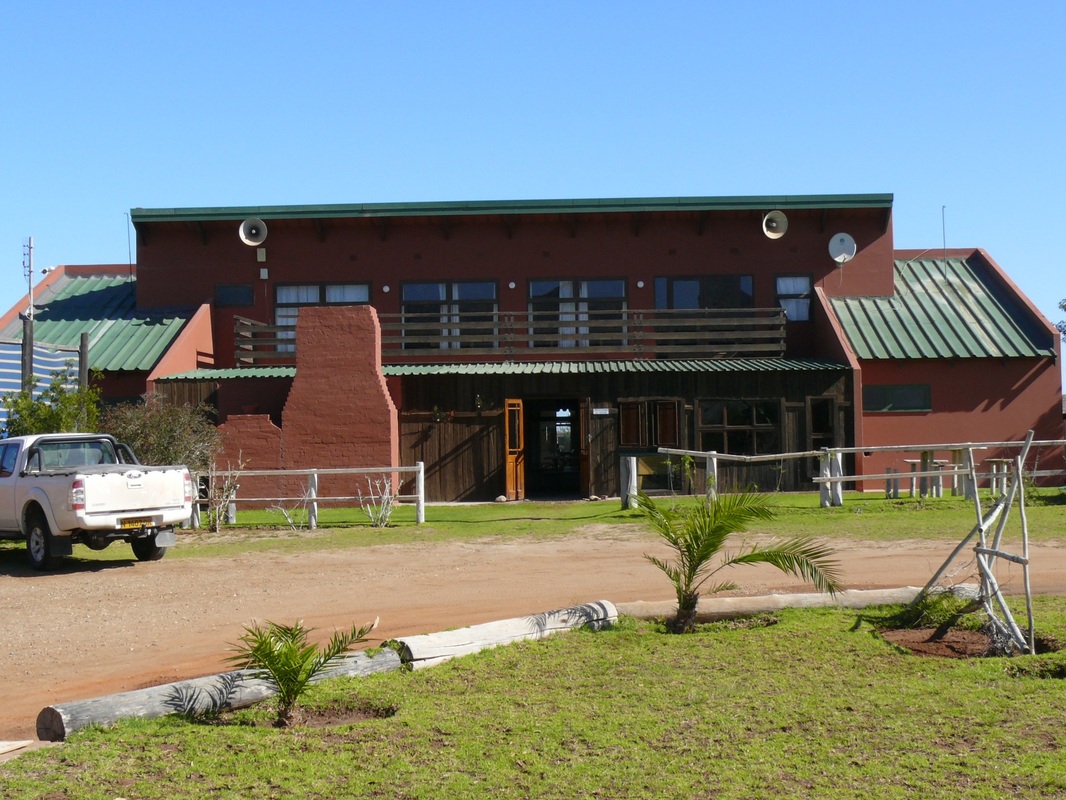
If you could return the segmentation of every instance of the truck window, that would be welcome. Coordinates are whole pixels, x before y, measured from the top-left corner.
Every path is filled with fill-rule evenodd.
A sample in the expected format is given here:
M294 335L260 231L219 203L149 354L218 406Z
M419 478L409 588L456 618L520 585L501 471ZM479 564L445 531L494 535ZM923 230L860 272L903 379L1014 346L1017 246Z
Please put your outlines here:
M43 469L55 469L90 466L103 463L108 464L116 463L115 454L111 443L107 441L65 442L43 442L39 447Z
M9 477L13 474L16 460L19 450L18 444L5 443L0 450L0 478Z

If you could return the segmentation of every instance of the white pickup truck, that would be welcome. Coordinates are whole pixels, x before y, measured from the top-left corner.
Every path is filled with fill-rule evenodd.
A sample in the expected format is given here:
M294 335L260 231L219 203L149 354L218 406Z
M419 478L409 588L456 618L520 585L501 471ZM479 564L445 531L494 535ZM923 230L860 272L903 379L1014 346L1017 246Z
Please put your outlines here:
M58 557L71 555L74 542L100 551L115 541L128 541L138 561L159 560L175 542L174 526L190 520L193 486L189 470L183 466L141 466L129 448L105 434L47 434L0 439L0 539L24 539L32 566L40 571L52 567Z

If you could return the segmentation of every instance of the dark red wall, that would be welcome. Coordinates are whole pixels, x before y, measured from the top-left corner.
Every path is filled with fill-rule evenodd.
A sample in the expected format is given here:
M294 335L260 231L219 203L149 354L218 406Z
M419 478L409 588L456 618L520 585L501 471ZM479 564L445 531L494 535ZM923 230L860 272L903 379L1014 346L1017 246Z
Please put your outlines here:
M927 384L931 386L933 412L891 413L863 413L862 418L863 441L884 445L901 444L1015 441L1024 439L1030 429L1034 430L1036 440L1060 440L1064 438L1059 366L1051 360L985 359L981 360L889 362L862 361L863 384ZM910 469L901 459L918 457L911 453L877 453L856 459L863 474L881 474L888 466ZM1060 446L1035 450L1026 466L1031 469L1039 459L1039 469L1062 469L1064 452ZM1017 451L984 450L975 454L978 460L1016 455Z
M138 304L143 307L202 303L213 299L215 284L241 283L253 286L253 306L215 309L213 320L217 366L232 366L234 313L272 324L274 287L278 283L370 282L372 303L380 312L398 312L403 280L497 280L500 311L525 311L528 303L528 278L626 278L630 308L654 308L654 278L691 274L753 274L756 307L776 307L774 276L807 273L829 293L888 294L892 289L892 226L886 209L788 210L789 228L783 239L771 240L762 233L762 212L641 212L371 219L305 220L268 219L267 262L256 261L256 248L243 245L237 234L239 220L138 224ZM860 248L856 258L840 269L828 255L827 246L833 233L850 232ZM789 330L789 355L808 355L814 352L815 323L792 323ZM268 279L260 279L260 269L267 269Z

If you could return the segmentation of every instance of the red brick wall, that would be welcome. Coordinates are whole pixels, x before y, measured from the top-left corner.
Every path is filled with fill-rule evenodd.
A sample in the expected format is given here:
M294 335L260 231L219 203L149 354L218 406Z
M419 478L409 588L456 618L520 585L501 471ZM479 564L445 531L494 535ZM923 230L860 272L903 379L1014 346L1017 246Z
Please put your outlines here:
M300 310L297 332L297 371L282 417L282 456L286 469L396 466L400 464L397 412L381 372L380 351L381 332L376 313L371 306L354 307L307 307ZM353 476L346 479L323 476L320 483L320 495L353 495L359 487L366 493L366 478Z
M238 469L243 463L243 471L278 469L282 468L281 453L282 431L264 414L230 416L219 428L223 439L223 451L216 459L216 468L221 471ZM244 475L239 480L238 498L275 498L295 496L302 496L306 481L296 477L280 478ZM276 503L270 501L253 503L246 507L270 507ZM282 504L289 508L296 503L290 502Z

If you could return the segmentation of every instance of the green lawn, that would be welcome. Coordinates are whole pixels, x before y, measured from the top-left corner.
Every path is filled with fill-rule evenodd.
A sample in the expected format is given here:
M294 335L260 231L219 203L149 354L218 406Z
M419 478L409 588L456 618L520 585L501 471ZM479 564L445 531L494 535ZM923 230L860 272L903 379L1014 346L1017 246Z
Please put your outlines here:
M904 654L877 636L869 615L837 610L784 611L769 624L705 626L695 635L673 636L627 618L612 631L571 633L494 650L423 670L325 682L312 690L307 706L359 712L364 718L328 727L270 728L268 709L244 710L211 725L170 718L78 733L60 748L30 752L0 767L0 796L7 798L465 798L675 798L1045 798L1066 796L1066 698L1060 678L1022 677L1018 672L1064 674L1064 654L1007 659L935 660ZM1038 615L1048 633L1066 631L1066 600L1040 597Z

